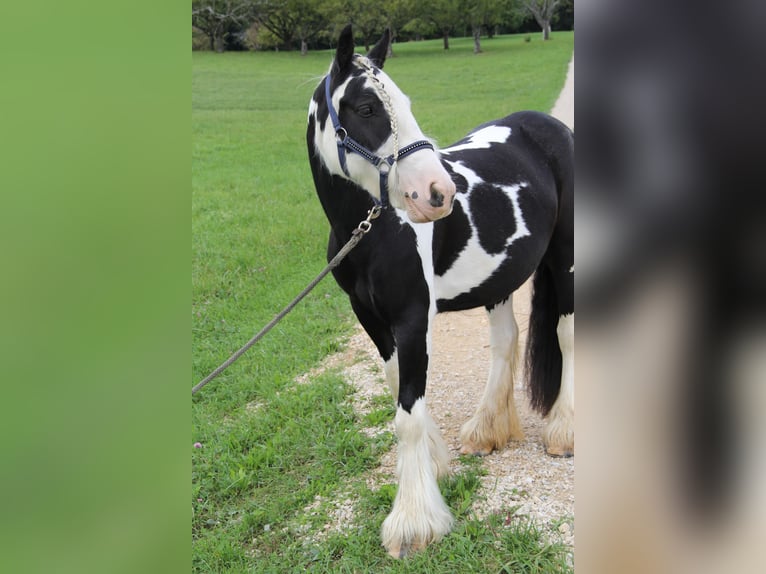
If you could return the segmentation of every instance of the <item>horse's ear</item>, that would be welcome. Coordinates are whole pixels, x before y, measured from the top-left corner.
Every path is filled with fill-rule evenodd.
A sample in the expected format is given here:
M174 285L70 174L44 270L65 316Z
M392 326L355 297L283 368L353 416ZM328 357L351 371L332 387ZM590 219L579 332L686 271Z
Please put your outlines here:
M375 46L372 48L367 56L377 67L382 69L387 55L391 37L390 29L386 28L383 34Z
M333 75L347 68L351 63L354 53L355 47L351 24L347 24L343 29L340 35L336 52L335 60L333 66Z

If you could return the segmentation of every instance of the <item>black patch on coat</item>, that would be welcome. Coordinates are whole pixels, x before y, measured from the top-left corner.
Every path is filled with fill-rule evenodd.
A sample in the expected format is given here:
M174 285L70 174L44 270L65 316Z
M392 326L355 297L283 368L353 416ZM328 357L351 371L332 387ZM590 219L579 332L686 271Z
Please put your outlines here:
M470 223L459 201L455 201L452 213L448 216L452 225L448 227L443 220L438 220L434 225L433 242L435 258L434 265L434 273L438 276L444 275L452 266L467 244L472 234Z
M349 136L370 150L375 151L391 136L390 118L382 102L374 90L365 86L367 79L366 75L361 75L350 80L341 98L338 114L341 124Z
M504 252L508 238L512 236L516 229L513 203L506 193L500 188L494 185L486 183L480 183L475 185L469 197L473 222L477 230L480 245L487 253L494 255Z

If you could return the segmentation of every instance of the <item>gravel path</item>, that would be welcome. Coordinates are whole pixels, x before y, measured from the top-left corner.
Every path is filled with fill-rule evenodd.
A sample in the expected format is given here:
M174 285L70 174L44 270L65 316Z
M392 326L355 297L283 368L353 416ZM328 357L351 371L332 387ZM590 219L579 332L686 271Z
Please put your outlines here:
M517 381L516 396L525 439L482 458L487 474L483 479L479 500L473 508L478 517L497 512L505 514L515 508L516 515L527 515L549 532L552 539L562 541L570 547L574 546L574 458L559 459L546 456L542 442L543 420L530 409L522 381ZM490 359L488 322L484 308L467 311L441 314L436 317L433 336L433 361L427 392L427 404L448 445L454 469L460 446L458 438L460 428L475 409L487 378ZM328 358L323 367L343 365L345 378L357 388L356 406L362 413L369 407L370 397L388 393L381 362L373 345L361 327L357 328L343 352ZM573 128L574 124L574 62L572 58L564 88L551 113ZM529 314L530 292L528 281L514 296L514 306L520 330L521 350L525 345ZM368 484L373 488L379 484L395 481L395 448L383 457L381 467L368 477ZM338 517L346 520L353 511L338 500Z

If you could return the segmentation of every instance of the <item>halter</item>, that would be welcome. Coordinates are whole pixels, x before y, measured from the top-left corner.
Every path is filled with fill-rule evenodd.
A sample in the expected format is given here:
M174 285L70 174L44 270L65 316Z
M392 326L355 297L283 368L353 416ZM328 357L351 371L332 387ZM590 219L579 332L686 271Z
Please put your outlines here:
M389 204L388 197L388 178L390 170L399 159L423 148L434 150L433 144L426 140L419 140L409 144L402 149L398 149L398 132L395 116L385 93L369 67L359 60L372 80L378 94L384 102L390 117L392 133L394 137L394 153L384 158L376 154L349 136L346 130L342 127L336 111L332 103L330 85L331 79L329 74L325 79L325 94L329 112L335 133L339 159L342 169L346 176L351 177L347 167L346 158L346 151L356 153L360 155L378 169L380 176L380 201L373 197L377 206L385 207Z

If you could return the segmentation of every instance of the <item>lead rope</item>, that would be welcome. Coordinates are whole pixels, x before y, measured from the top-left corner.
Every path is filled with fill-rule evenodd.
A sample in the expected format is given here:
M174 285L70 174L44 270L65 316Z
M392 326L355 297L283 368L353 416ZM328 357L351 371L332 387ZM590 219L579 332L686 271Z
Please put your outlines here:
M349 240L313 281L302 291L277 315L242 347L234 353L192 389L192 395L196 394L200 389L219 375L265 335L280 321L333 269L338 266L348 254L372 228L371 221L377 218L381 211L382 207L377 205L368 211L368 215L366 219L360 222L356 229L352 232L352 236Z

